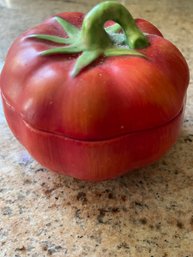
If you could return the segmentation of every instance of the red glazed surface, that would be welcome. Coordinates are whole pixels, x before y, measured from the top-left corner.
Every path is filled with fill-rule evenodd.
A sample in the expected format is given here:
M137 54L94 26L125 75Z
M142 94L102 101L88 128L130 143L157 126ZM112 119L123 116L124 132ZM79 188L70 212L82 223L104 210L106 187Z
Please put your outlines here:
M25 38L32 33L56 35L66 37L61 27L52 17L41 24L21 35L14 43L10 49L1 75L0 82L6 117L10 127L16 137L41 164L53 170L82 179L97 181L114 177L122 174L132 169L141 167L158 159L176 141L182 121L184 101L189 79L188 67L183 57L177 48L163 37L156 27L148 22L141 19L136 20L138 27L144 32L149 33L148 38L151 46L140 50L147 58L127 56L100 58L84 70L75 78L70 77L69 73L76 60L78 55L61 55L42 57L39 53L52 47L55 43L43 42L41 40ZM59 16L79 27L82 25L83 13L64 13Z

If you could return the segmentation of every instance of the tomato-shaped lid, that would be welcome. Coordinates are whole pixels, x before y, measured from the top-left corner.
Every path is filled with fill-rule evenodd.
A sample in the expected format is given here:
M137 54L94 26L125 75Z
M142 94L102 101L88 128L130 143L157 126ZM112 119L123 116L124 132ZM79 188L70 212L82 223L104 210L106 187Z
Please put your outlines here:
M18 113L27 124L35 129L65 136L81 140L104 140L135 132L163 126L177 116L182 109L189 79L189 71L185 60L179 50L171 43L163 37L157 28L147 21L140 19L134 20L127 10L120 4L111 1L100 4L85 16L80 13L63 13L49 19L18 37L11 47L7 56L0 80L2 95L7 104ZM114 20L116 24L109 23L104 30L104 23L109 20Z

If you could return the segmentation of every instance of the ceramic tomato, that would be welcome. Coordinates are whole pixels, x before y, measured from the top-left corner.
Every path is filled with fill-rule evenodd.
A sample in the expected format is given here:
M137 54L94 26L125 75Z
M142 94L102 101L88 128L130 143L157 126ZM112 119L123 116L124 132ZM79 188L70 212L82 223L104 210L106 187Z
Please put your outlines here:
M123 174L131 170L142 167L159 159L175 142L179 134L183 119L186 92L189 80L189 73L187 64L181 53L172 43L165 39L156 27L147 21L140 19L134 20L126 8L117 2L113 1L109 1L98 4L85 16L81 13L63 13L50 18L19 36L9 50L1 76L0 83L4 109L7 121L13 133L35 159L44 166L54 171L81 179L96 181L113 178Z

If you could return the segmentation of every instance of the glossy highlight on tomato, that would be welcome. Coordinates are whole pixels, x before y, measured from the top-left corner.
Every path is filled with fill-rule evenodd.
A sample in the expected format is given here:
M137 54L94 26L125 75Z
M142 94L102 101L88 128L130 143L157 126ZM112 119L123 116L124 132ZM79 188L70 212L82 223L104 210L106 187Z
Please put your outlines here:
M98 4L86 15L77 12L57 14L19 36L13 43L7 55L0 79L0 85L6 119L11 130L16 137L39 163L51 170L83 180L99 181L116 177L134 169L142 167L159 159L176 141L182 125L185 105L186 92L189 81L189 72L187 64L181 53L173 44L163 37L160 31L149 22L142 19L134 20L125 7L114 1L109 1Z

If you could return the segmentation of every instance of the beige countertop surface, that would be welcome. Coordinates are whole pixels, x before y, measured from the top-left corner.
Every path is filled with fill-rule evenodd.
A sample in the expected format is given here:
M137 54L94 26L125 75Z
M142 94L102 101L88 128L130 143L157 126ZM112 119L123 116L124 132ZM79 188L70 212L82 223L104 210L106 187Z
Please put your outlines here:
M34 161L12 135L7 125L1 107L0 116L0 257L43 257L52 256L61 257L65 256L70 257L86 256L93 257L127 257L193 257L193 87L191 78L188 94L184 125L179 139L175 145L161 160L146 168L138 170L114 180L98 183L82 182L72 178L58 175L47 170ZM174 0L168 1L138 0L122 1L135 17L142 17L151 21L161 30L165 37L177 45L187 59L191 73L193 66L193 0ZM53 14L64 11L87 11L98 1L74 0L70 1L54 0L38 0L34 1L26 0L0 0L0 60L2 64L9 46L16 36L27 29Z

